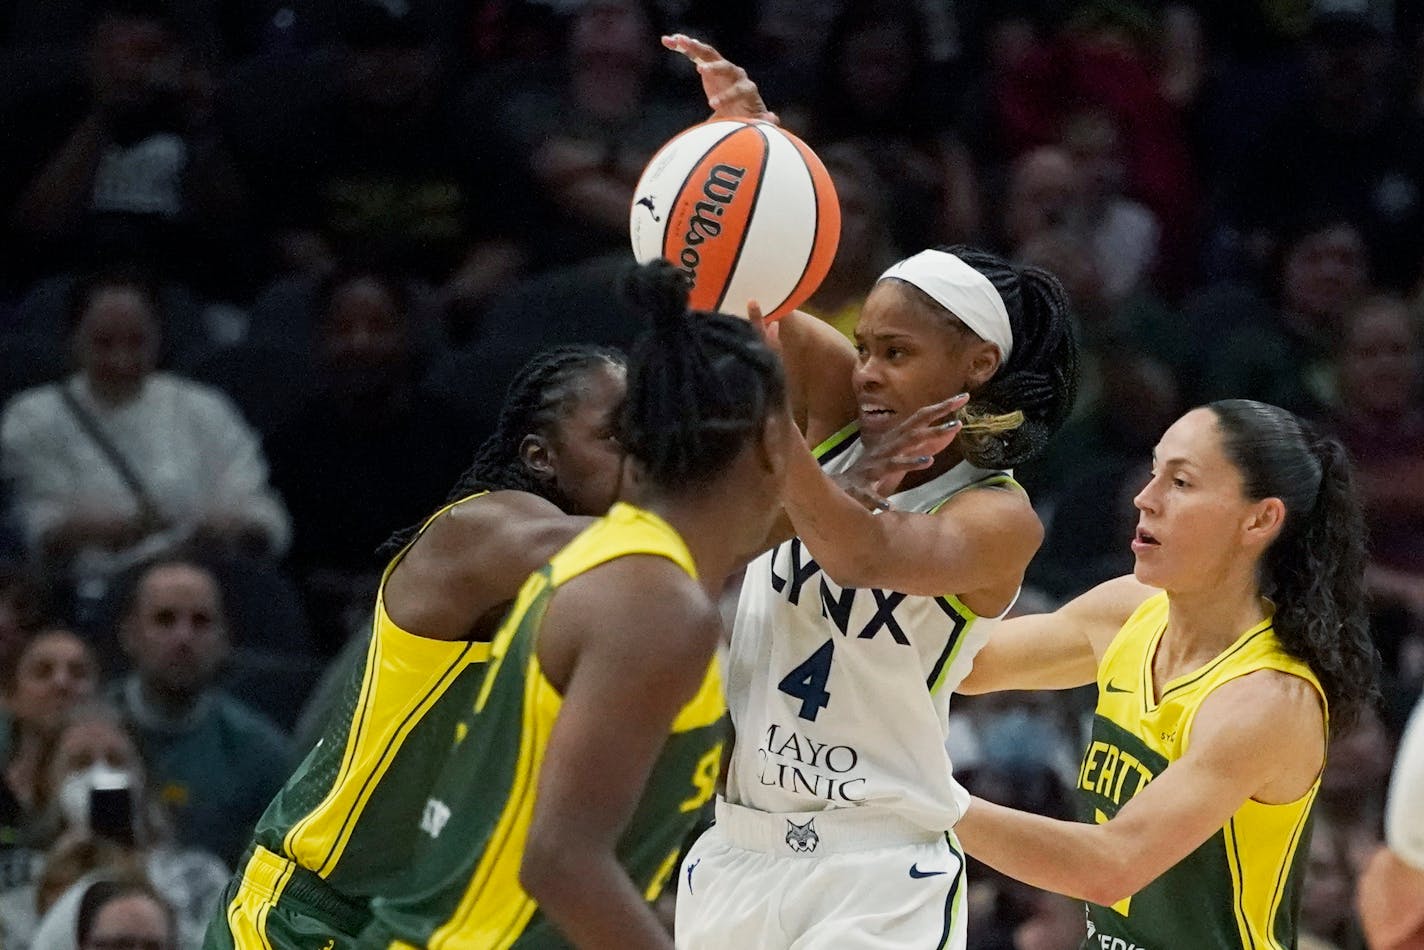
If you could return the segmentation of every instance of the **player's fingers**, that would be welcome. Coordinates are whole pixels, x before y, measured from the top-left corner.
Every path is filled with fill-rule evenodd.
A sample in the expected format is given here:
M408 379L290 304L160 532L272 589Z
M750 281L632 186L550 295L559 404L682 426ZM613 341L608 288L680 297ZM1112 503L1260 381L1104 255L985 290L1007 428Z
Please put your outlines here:
M758 302L751 300L747 304L747 312L748 318L760 337L765 341L767 338L767 328L763 313Z
M969 393L961 393L942 401L921 407L911 414L901 426L906 432L928 425L934 420L939 419L962 408L968 401Z
M661 38L665 48L681 53L696 63L712 62L724 59L716 49L709 45L684 34L675 34Z

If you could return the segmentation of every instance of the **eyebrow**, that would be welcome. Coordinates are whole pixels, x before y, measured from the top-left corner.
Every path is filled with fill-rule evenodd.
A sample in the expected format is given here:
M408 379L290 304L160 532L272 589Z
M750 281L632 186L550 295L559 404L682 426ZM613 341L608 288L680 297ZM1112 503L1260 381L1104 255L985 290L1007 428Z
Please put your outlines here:
M1151 456L1154 464L1161 464L1169 467L1176 466L1193 466L1197 463L1188 458L1179 456L1170 458L1164 461L1160 461L1157 456L1156 450L1154 449Z
M869 339L879 342L908 341L913 342L914 337L909 334L893 331L885 331L866 334L857 331L855 334L856 341L860 342Z

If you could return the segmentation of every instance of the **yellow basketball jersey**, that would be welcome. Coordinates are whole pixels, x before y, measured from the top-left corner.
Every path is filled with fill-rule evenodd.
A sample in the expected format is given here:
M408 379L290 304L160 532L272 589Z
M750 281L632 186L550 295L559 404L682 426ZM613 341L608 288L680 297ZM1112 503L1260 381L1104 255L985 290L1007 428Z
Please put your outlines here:
M405 631L392 620L384 605L384 583L411 545L407 545L387 566L377 592L369 644L362 663L354 669L323 736L258 821L255 843L315 873L347 896L365 898L386 891L411 844L410 836L391 832L417 821L460 719L473 699L492 646L489 642L433 640ZM442 508L423 524L421 532L453 506L487 493L481 492Z
M1318 780L1295 802L1273 805L1247 800L1218 833L1138 893L1111 907L1088 904L1089 935L1084 948L1254 948L1262 949L1295 947L1303 875L1308 849L1312 808L1320 785ZM1317 678L1304 662L1284 652L1269 617L1240 635L1231 646L1200 668L1162 685L1159 698L1153 684L1152 665L1169 616L1166 593L1150 597L1130 616L1105 653L1098 671L1098 701L1091 739L1077 778L1078 795L1085 807L1084 819L1104 822L1188 749L1195 715L1212 691L1226 682L1259 670L1277 670L1306 679L1325 697Z
M375 921L363 936L362 946L425 947L435 950L542 950L569 945L519 883L519 870L532 821L541 764L563 701L539 665L538 634L552 598L563 584L618 557L647 554L670 559L691 577L697 577L691 554L675 529L653 513L620 502L528 578L495 638L492 655L462 736L445 759L419 827L413 821L390 832L419 842L398 884L372 903ZM698 693L680 710L647 779L641 799L616 849L619 862L649 901L654 900L675 868L681 845L714 792L725 734L722 684L716 660L711 658Z

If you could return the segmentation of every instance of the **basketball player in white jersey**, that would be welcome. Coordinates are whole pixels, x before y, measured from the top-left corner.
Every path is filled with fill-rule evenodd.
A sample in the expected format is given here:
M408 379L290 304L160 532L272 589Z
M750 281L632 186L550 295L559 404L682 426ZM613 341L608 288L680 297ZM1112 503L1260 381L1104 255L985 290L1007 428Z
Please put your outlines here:
M1424 947L1424 700L1416 706L1399 748L1391 782L1386 817L1386 844L1372 859L1359 883L1358 906L1360 919L1370 950L1417 950Z
M959 247L922 252L891 267L866 298L852 346L831 326L798 311L768 329L780 344L793 407L814 450L795 454L784 497L789 529L746 573L732 640L727 688L736 741L716 825L693 846L682 867L677 906L677 943L683 948L964 947L964 862L950 830L968 803L944 751L950 698L997 619L1012 605L1043 529L1009 469L1037 453L1071 410L1078 364L1062 288L1045 271L1014 267L989 253ZM887 510L860 505L831 479L881 453L925 405L958 415L946 425L959 436L900 482ZM697 63L710 103L719 116L770 117L753 84L714 50L683 36L663 41Z
M997 619L1011 606L1043 529L1008 468L1032 456L1068 414L1076 380L1076 355L1062 290L1051 276L971 249L927 250L890 268L870 293L852 347L829 326L803 313L793 314L776 327L796 405L806 413L808 450L794 462L784 503L794 533L747 568L732 641L727 695L737 738L715 827L699 840L684 861L677 910L678 944L684 948L964 946L964 861L949 831L968 802L945 752L949 698ZM918 409L967 392L961 436L902 482L887 511L868 511L831 481Z

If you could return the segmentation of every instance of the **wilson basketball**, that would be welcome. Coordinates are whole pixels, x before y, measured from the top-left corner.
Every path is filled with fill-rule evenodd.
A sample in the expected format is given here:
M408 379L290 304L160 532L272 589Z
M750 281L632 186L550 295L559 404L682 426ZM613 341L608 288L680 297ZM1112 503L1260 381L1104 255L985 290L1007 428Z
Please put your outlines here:
M768 320L783 316L808 299L825 277L834 258L840 235L840 208L830 176L816 154L797 137L770 123L752 120L715 119L687 129L664 145L652 158L637 185L630 214L630 237L638 262L664 257L685 270L694 281L690 301L692 308L746 316L746 302L756 300Z

